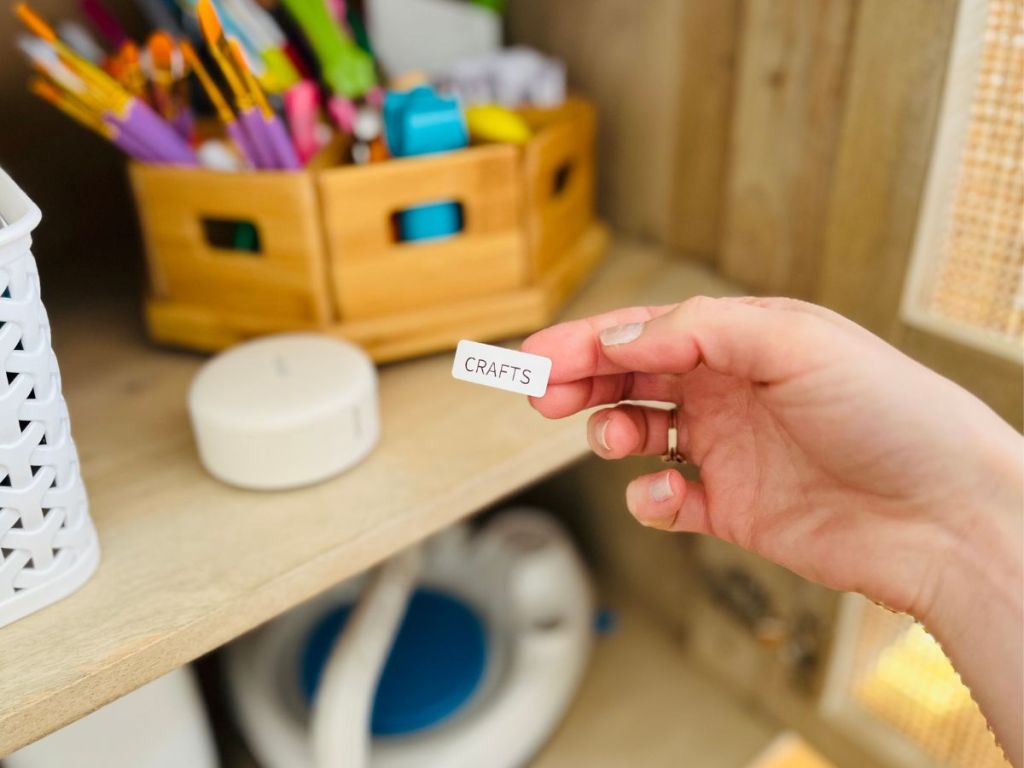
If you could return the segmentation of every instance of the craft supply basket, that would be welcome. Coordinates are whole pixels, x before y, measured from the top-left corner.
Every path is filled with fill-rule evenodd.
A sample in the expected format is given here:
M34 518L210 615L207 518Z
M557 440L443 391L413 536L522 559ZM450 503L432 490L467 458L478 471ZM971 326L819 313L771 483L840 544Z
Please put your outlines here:
M89 512L55 356L51 348L50 325L42 302L36 262L30 250L31 233L41 219L40 211L1 169L0 174L0 362L4 375L0 397L0 626L6 625L70 594L90 578L99 561L99 545Z
M262 333L318 329L359 343L378 363L454 347L461 338L493 340L531 331L547 324L602 258L608 231L594 216L594 109L582 99L571 99L557 110L523 112L536 133L525 146L485 145L443 154L398 159L362 166L338 165L323 157L301 172L228 173L132 163L130 174L146 249L150 282L145 318L149 335L158 342L205 351L217 350ZM437 200L455 200L462 208L463 229L448 239L400 243L394 221L400 211Z

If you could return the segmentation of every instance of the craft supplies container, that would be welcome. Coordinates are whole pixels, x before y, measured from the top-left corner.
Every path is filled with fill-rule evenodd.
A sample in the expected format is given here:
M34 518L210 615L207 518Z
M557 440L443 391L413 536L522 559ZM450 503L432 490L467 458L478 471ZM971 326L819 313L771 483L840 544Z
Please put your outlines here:
M573 98L557 110L525 112L536 133L524 146L485 144L455 151L356 166L338 164L341 148L333 147L300 172L232 173L131 164L130 173L147 253L150 281L146 309L147 330L154 341L211 352L260 334L303 329L327 331L361 344L376 361L394 360L454 347L461 338L491 340L531 331L546 324L599 262L608 235L594 215L594 115L590 104ZM400 212L440 200L454 200L460 208L460 230L449 237L401 242L396 225Z
M31 233L42 217L39 210L5 172L0 171L0 361L4 375L0 406L0 627L69 595L91 577L99 561L99 545L89 512L55 356L51 348L49 322L41 299L39 277L31 249Z

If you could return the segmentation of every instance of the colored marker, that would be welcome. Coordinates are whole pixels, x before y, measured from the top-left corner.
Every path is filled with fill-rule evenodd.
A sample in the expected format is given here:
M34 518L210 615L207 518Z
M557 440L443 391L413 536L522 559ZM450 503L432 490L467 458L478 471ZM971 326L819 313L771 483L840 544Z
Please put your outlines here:
M300 163L304 166L318 152L320 147L317 137L317 130L319 106L319 95L317 85L310 80L302 80L284 93L284 103L292 138Z
M283 4L300 26L320 62L323 79L335 94L351 99L359 98L377 82L372 58L364 51L339 27L322 0L282 0Z

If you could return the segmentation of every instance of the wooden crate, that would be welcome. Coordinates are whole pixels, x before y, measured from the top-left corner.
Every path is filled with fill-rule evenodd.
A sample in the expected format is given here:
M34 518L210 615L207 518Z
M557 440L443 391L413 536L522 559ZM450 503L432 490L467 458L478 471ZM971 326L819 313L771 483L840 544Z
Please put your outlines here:
M526 110L523 115L538 133L524 148L525 220L531 258L531 273L536 276L544 272L581 237L593 218L595 186L594 144L595 140L595 116L593 106L579 99L571 99L558 110Z
M302 172L230 173L131 165L131 176L149 261L150 291L145 313L150 337L160 342L209 352L258 335L296 329L320 330L356 341L378 362L404 358L453 347L459 339L494 340L532 331L548 323L600 260L607 242L607 229L593 218L593 110L575 99L556 111L526 113L537 134L525 147L489 145L428 157L403 159L365 166L331 166L332 151ZM439 200L455 200L463 206L464 229L450 238L421 242L397 242L392 217L402 209ZM245 252L212 243L203 221L249 222L259 231L259 252Z
M315 186L311 174L278 172L228 173L132 163L129 170L147 254L150 284L147 318L150 334L158 341L206 350L218 349L246 337L270 331L327 326L334 315L324 277L326 265ZM211 237L217 227L226 228L239 223L251 224L258 234L259 252L228 248Z
M517 148L506 145L491 145L449 154L394 160L380 164L330 169L320 174L318 182L331 276L331 285L342 322L383 316L414 309L443 306L453 301L499 294L526 285L528 267L526 237L521 224L522 182ZM453 200L462 205L463 231L441 240L399 242L393 220L398 211L438 200Z

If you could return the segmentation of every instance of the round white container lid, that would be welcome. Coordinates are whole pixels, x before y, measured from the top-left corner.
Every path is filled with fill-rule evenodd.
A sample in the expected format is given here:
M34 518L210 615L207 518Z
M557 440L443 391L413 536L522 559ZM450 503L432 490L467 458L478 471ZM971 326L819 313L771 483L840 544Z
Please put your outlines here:
M262 338L238 345L212 359L198 372L189 391L188 404L201 461L211 474L228 483L254 489L274 489L294 487L320 481L349 467L364 457L376 444L379 434L376 367L361 349L347 342L316 334L284 334Z

